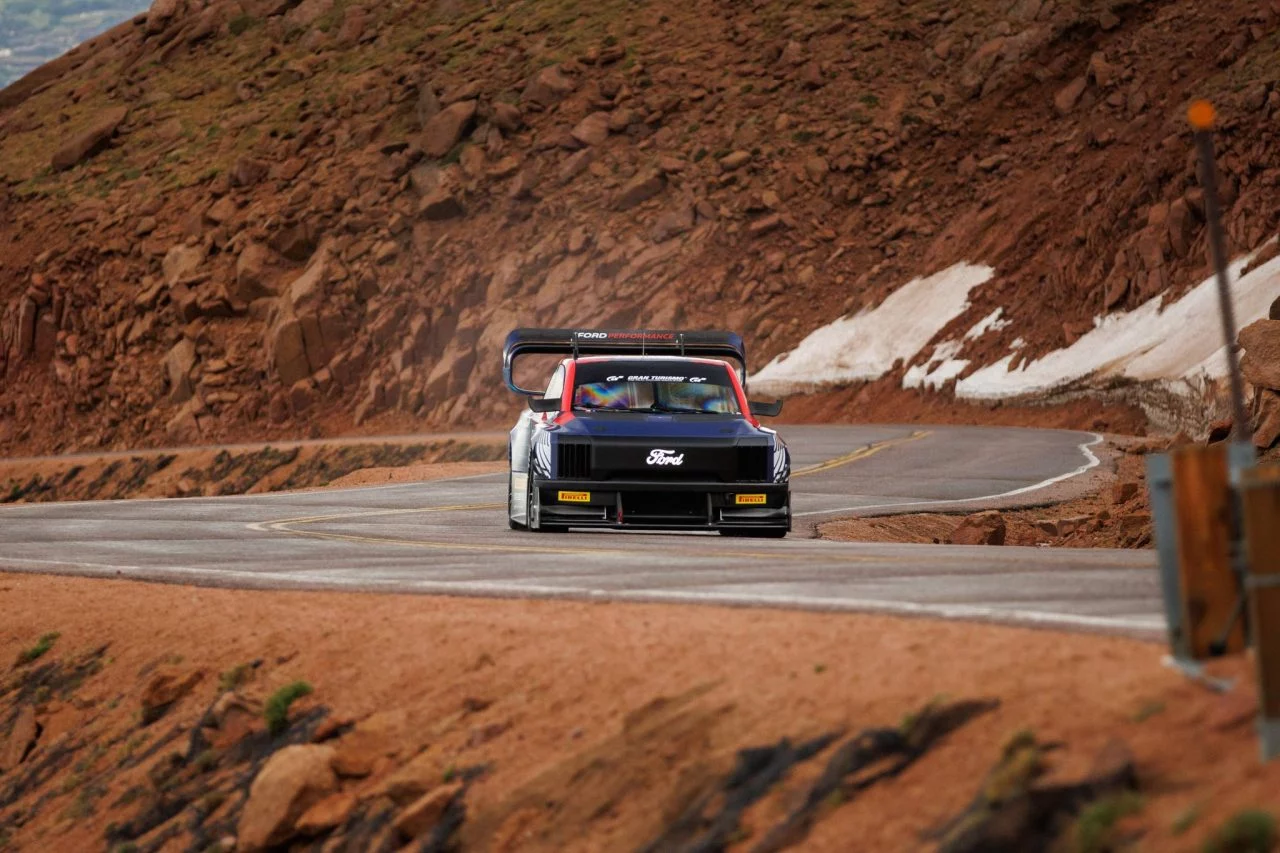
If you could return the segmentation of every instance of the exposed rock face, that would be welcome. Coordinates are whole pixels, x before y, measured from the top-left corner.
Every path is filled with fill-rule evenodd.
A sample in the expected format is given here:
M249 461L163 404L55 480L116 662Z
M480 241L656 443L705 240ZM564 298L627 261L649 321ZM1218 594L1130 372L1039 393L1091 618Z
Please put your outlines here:
M338 780L331 767L334 750L330 746L310 744L287 746L272 755L253 781L238 827L238 850L261 851L288 841L295 833L297 820L312 808L338 789Z
M1204 277L1204 203L1172 99L1210 78L1177 58L1192 46L1167 20L1205 15L1204 4L1169 0L1159 15L1113 14L1081 4L983 1L972 13L881 5L852 17L839 3L796 6L780 31L758 4L724 4L709 31L692 6L654 0L670 25L633 31L625 45L593 34L619 30L606 7L585 5L550 38L543 3L504 6L501 30L492 15L440 27L432 3L383 4L326 0L156 0L146 18L120 28L0 95L0 452L148 445L182 435L215 441L295 436L315 422L338 429L391 412L414 414L428 429L500 424L519 404L492 389L504 328L520 324L730 326L749 337L755 368L833 318L881 301L899 284L967 259L1001 270L956 323L970 328L997 306L1011 323L964 345L974 367L998 362L1022 336L1016 358L1033 359L1079 336L1100 312L1132 310L1158 294L1173 298ZM1260 57L1280 23L1270 5L1224 0L1207 28L1236 83L1221 107L1237 123L1221 140L1223 194L1230 245L1242 251L1262 246L1280 224L1270 194L1280 179L1274 134L1280 96Z
M966 517L948 539L949 544L968 545L1004 545L1007 530L1006 524L999 512L988 511Z
M104 111L94 118L87 127L80 131L54 153L51 164L54 171L63 171L71 168L90 158L106 147L128 115L128 107L116 107Z

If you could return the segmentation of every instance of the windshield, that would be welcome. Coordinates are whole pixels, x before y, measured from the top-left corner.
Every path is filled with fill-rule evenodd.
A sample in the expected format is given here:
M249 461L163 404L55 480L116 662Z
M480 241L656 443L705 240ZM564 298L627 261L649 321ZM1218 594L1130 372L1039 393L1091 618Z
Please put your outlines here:
M633 411L691 414L740 414L737 397L726 366L684 361L611 361L595 363L579 363L576 368L573 408L585 410Z

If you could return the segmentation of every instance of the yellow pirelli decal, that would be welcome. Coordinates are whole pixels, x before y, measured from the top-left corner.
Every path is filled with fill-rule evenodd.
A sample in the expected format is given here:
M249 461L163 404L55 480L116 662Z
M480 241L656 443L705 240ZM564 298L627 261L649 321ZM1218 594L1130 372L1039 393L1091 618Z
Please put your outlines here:
M735 505L762 505L766 504L766 495L762 494L737 494L735 497Z
M590 492L574 491L558 491L558 500L563 503L589 503L591 497Z

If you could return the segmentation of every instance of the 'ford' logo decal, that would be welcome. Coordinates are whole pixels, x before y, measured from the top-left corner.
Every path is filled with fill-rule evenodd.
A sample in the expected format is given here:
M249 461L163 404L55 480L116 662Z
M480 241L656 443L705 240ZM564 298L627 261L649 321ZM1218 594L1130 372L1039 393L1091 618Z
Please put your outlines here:
M653 466L679 466L683 464L684 458L683 453L677 455L675 450L656 449L652 449L649 454L646 460L646 464Z

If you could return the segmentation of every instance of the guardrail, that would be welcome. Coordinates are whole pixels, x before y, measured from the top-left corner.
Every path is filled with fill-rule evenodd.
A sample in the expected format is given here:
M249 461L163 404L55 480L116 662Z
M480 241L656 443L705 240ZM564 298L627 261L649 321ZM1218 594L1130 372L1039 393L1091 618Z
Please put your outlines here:
M1188 110L1199 155L1211 252L1216 270L1233 414L1230 442L1206 447L1190 446L1147 458L1148 484L1173 663L1188 674L1202 678L1201 661L1252 650L1258 679L1260 752L1265 762L1280 756L1280 466L1257 467L1248 427L1218 196L1212 130L1216 120L1212 105L1199 101Z

